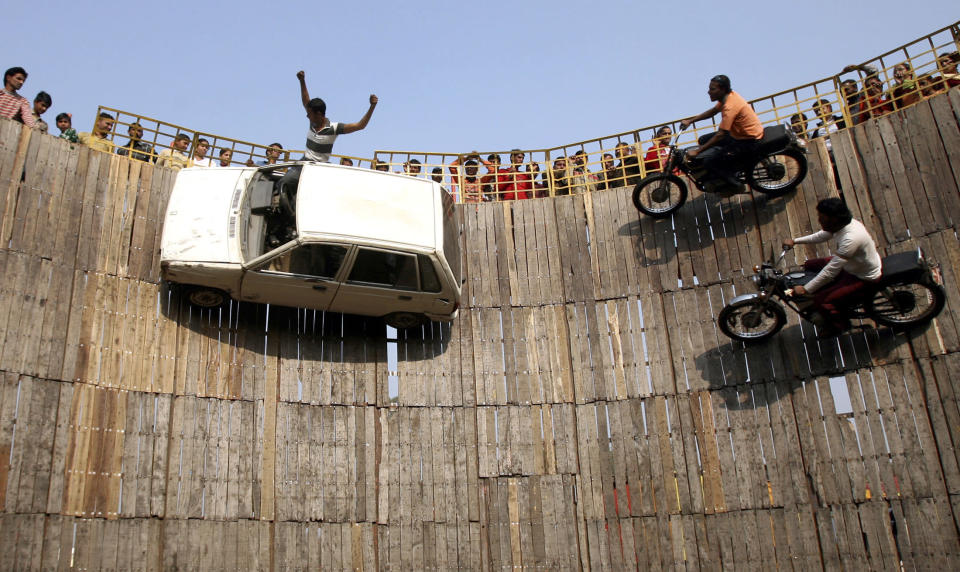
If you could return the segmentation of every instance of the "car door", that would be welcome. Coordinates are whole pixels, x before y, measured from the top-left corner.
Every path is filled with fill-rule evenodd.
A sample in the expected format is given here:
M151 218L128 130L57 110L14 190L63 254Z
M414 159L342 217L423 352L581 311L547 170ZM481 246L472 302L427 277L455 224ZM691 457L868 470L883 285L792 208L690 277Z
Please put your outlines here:
M334 243L302 243L293 241L246 264L241 286L241 300L323 310L328 309L338 290L339 284L336 280L349 251L350 246Z
M407 312L422 313L432 311L432 300L437 294L428 294L421 291L418 273L418 255L406 252L368 247L357 247L352 266L346 274L344 280L330 309L335 311L375 316L381 316L396 312Z

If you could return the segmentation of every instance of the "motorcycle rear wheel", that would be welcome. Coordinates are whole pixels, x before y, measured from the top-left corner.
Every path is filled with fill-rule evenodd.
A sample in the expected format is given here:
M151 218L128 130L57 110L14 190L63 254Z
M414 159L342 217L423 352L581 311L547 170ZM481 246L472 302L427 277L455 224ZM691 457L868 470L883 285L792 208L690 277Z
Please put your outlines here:
M754 189L771 197L779 197L791 191L799 185L805 177L807 172L807 161L803 153L794 149L787 149L780 153L766 156L756 162L746 173L747 182Z
M635 207L646 215L656 218L664 218L669 216L683 205L687 196L687 187L683 180L673 174L657 173L644 178L635 186L632 197Z
M718 317L718 324L722 332L730 338L747 343L763 341L775 335L786 324L786 316L782 307L774 303L764 303L754 299L750 299L729 304L722 309Z
M868 315L878 324L893 328L903 329L924 324L936 317L943 309L945 302L945 293L942 287L930 281L928 282L900 284L889 286L885 289L889 295L882 290L875 293L872 299L867 302L865 309Z

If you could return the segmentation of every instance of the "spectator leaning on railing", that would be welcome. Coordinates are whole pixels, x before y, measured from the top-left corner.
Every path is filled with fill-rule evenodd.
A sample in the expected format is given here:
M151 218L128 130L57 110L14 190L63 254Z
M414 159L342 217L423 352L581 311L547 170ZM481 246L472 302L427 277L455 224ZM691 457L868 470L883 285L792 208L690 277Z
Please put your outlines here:
M644 157L644 166L647 173L662 171L669 156L669 151L670 139L673 134L672 129L668 124L657 129L655 133L654 143L648 150Z
M22 88L28 74L22 67L13 67L6 70L4 76L4 87L0 94L0 118L12 119L20 122L31 128L35 126L33 114L28 100L18 94L18 90Z
M178 170L189 166L189 159L185 152L189 146L191 139L188 135L181 133L176 135L174 139L171 143L171 147L160 152L157 164L161 166L167 166Z
M48 110L52 104L52 99L50 95L44 91L39 91L35 98L33 106L32 115L34 119L35 128L42 133L46 134L49 130L48 124L40 117Z
M265 160L254 163L252 158L247 161L246 165L250 167L257 165L258 166L274 165L278 163L283 149L282 143L274 142L267 147L265 151Z
M137 121L129 125L128 130L129 139L127 143L121 147L117 147L116 154L123 156L129 156L137 160L147 162L153 160L153 155L154 151L152 146L142 140L143 132L143 128Z
M821 99L813 103L812 109L819 121L813 130L810 135L810 139L827 137L841 129L845 129L846 125L843 116L833 114L831 103L825 99ZM831 139L826 138L826 146L828 151L832 151Z
M619 161L616 168L618 172L617 178L619 185L623 185L634 186L639 182L641 173L639 163L639 159L631 145L621 141L615 146L615 151Z
M914 76L913 70L908 62L902 62L894 66L894 85L891 92L893 103L897 110L917 102L921 99L918 82Z
M113 116L105 112L101 112L97 119L92 133L84 132L79 133L78 138L81 143L95 150L108 153L113 153L115 144L106 137L113 130L114 120Z

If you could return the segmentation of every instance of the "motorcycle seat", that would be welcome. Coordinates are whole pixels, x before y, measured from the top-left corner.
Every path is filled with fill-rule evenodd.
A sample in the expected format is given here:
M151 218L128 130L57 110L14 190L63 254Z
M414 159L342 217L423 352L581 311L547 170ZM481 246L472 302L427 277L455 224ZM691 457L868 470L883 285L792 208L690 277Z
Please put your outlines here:
M907 279L916 279L922 275L926 270L924 261L920 252L915 250L893 254L882 258L882 281L893 281Z
M781 150L787 147L792 140L793 134L786 125L776 125L764 127L764 135L760 142L759 148L759 152L763 154L770 154Z

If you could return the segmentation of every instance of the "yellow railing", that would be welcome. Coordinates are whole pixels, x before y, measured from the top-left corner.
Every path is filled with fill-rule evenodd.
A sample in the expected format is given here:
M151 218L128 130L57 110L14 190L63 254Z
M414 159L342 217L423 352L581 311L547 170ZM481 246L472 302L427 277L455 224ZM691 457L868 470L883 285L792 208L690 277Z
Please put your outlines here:
M665 123L546 149L459 153L386 150L376 151L372 159L334 155L332 162L349 161L356 167L375 168L422 177L433 177L443 183L462 202L557 196L633 184L648 173L661 168L658 150L662 150L665 138L658 143L657 129L666 128L675 134L680 118ZM946 79L955 73L960 43L960 21L856 66L847 66L835 75L750 101L764 125L790 124L803 139L846 127L912 104L947 89ZM143 126L142 139L151 150L138 156L154 161L169 148L178 134L185 133L191 139L184 155L193 159L203 139L210 145L206 155L218 165L221 151L231 152L226 164L245 165L264 163L276 157L279 162L301 158L303 150L281 150L278 155L270 146L223 137L102 106L99 112L111 113L115 121L106 135L118 149L129 143L126 134L132 122ZM693 145L699 135L716 130L716 120L699 122L681 136L680 145Z
M952 64L944 56L956 56L960 41L960 21L859 65L848 71L750 101L764 125L786 124L795 125L802 138L813 137L822 122L825 130L849 126L912 104L942 91L946 87L943 77ZM629 184L660 168L660 162L650 150L656 146L656 130L664 125L674 132L678 129L680 118L666 123L548 149L523 150L525 157L516 172L501 173L499 178L481 163L476 177L468 182L459 168L450 169L450 156L457 157L463 162L467 155L390 150L375 151L375 158L388 164L393 171L404 171L403 165L414 158L421 163L421 176L442 168L445 182L461 201L514 199L518 187L526 188L526 177L535 177L533 188L525 191L527 196L551 196ZM716 130L716 121L702 121L684 133L679 140L681 145L693 145L699 136ZM904 61L912 68L914 87L901 87L895 77L894 69ZM490 154L500 156L503 170L511 167L510 151L499 150L472 154L486 160ZM880 89L864 90L864 80L881 84ZM852 82L855 88L844 95L843 84ZM575 165L571 159L578 152L586 156ZM871 66L877 71L875 77L868 72ZM626 146L627 153L617 149ZM473 190L479 186L480 194Z
M110 116L109 127L105 133L105 139L112 142L115 152L137 159L154 162L165 161L176 167L203 165L210 159L211 166L251 166L298 160L303 156L303 150L277 148L275 144L260 144L226 137L169 123L154 118L100 105L93 130L97 130L102 113ZM372 166L372 159L337 155L332 155L334 162L352 162L355 166L368 167ZM186 137L188 143L174 155L175 142L178 137ZM140 132L136 139L131 137L131 130L138 127Z

